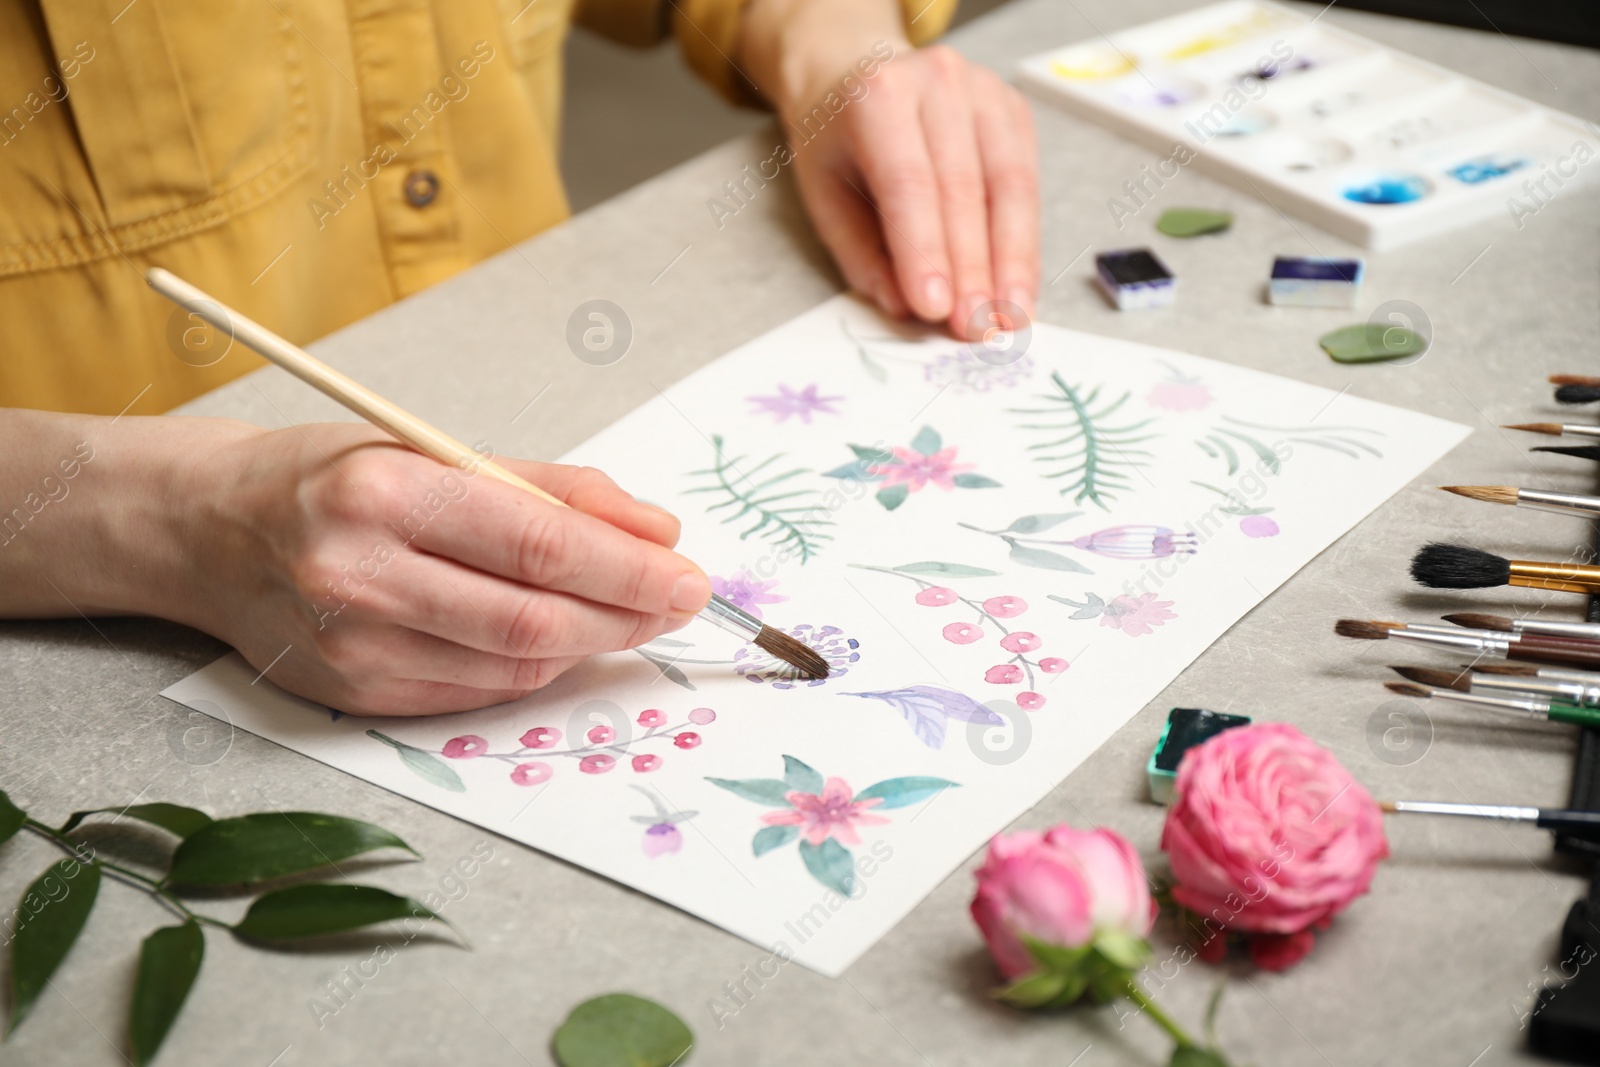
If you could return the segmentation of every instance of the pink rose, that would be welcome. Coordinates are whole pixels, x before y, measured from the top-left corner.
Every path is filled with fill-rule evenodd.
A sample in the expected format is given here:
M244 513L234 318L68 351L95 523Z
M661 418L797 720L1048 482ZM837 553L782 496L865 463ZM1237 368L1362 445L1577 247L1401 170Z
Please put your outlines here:
M1008 978L1018 978L1038 968L1022 939L1028 937L1049 945L1071 949L1091 944L1099 934L1110 933L1138 939L1147 935L1157 913L1138 854L1124 838L1109 829L1080 831L1061 824L1045 833L1026 831L992 838L983 866L975 873L979 885L970 910L1001 972Z
M1311 927L1320 928L1369 888L1378 863L1388 852L1379 806L1329 752L1286 723L1264 723L1225 731L1186 754L1179 767L1160 847L1168 854L1174 878L1173 898L1210 926L1262 936L1251 952L1259 965L1280 971L1303 957L1312 945Z

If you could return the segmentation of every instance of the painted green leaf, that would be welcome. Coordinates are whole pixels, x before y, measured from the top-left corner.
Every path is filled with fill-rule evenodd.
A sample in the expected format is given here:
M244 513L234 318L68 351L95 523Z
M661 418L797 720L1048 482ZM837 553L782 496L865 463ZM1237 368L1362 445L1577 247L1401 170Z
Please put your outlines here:
M134 818L167 830L181 838L212 822L211 817L196 809L168 803L158 802L121 808L111 807L74 812L61 829L61 833L68 833L78 826L89 816L101 813L114 813L120 817Z
M378 849L399 848L417 855L402 839L383 828L358 820L311 812L275 812L253 814L215 821L185 838L175 851L167 880L171 884L193 886L248 884L317 869Z
M747 800L770 807L791 807L785 795L792 790L785 781L776 779L748 779L736 780L708 777L707 781Z
M953 483L956 487L970 489L977 488L1000 487L1001 483L994 479L984 475L968 472L955 474L952 479Z
M884 810L908 806L922 801L947 788L958 787L958 783L935 777L912 776L889 779L879 782L863 790L853 798L858 801L882 797L883 802L873 810Z
M882 480L883 475L871 473L867 470L868 464L858 461L826 472L821 476L861 482L869 482Z
M344 884L303 884L267 892L254 901L243 918L233 928L238 935L251 939L271 940L320 936L356 929L376 923L407 918L444 921L440 916L416 900L372 886Z
M856 445L848 446L856 455L861 462L868 465L874 465L889 462L894 458L892 451Z
M1172 208L1163 212L1156 223L1156 229L1169 236L1184 238L1225 231L1231 226L1234 216L1229 212L1219 210L1195 208Z
M997 576L1000 572L992 570L960 564L932 561L924 561L891 568L897 572L909 574L933 574L949 577L986 577Z
M909 487L903 483L893 485L884 487L877 492L876 499L886 510L895 510L906 500L909 494Z
M129 1009L128 1027L132 1060L136 1067L143 1067L155 1057L184 1003L200 970L204 952L204 936L197 922L190 920L178 925L157 929L142 941L133 994Z
M1081 516L1082 511L1066 513L1025 515L1016 520L1002 532L1011 533L1032 534L1046 531L1062 523Z
M456 772L433 754L389 737L374 729L368 729L367 735L395 749L404 765L429 783L453 792L464 792L466 787ZM647 656L669 680L680 681L671 675L677 669ZM678 683L687 684L686 678Z
M16 834L24 824L26 820L26 813L14 804L3 790L0 790L0 843L4 842Z
M673 1067L684 1062L694 1046L694 1035L678 1016L655 1002L627 994L615 993L585 1001L574 1008L553 1035L552 1051L560 1067Z
M820 794L824 786L824 776L802 761L792 756L784 755L785 769L785 782L791 790L813 794Z
M1007 542L1010 546L1010 558L1016 563L1034 568L1091 574L1093 571L1074 560L1059 553L1047 550L1019 544L1007 537Z
M13 914L21 917L10 940L11 1010L8 1034L22 1022L79 935L94 905L102 874L97 865L64 858L51 866L26 889Z
M851 853L831 837L816 847L803 840L797 848L807 869L818 882L844 896L851 896L854 884L855 871Z
M1319 344L1334 361L1344 363L1361 363L1388 360L1423 352L1428 346L1427 339L1407 328L1379 323L1363 323L1345 327L1328 333L1319 339Z
M913 439L910 445L912 449L925 456L930 456L942 449L942 439L939 433L931 427L924 426Z
M753 838L752 847L754 856L759 857L794 840L799 834L798 826L768 826L758 831Z

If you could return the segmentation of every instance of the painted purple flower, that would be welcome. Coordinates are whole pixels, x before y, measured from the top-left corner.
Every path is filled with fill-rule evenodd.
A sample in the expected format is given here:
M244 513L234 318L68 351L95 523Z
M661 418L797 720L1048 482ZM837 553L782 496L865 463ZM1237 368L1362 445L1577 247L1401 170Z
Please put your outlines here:
M1024 354L1011 358L1011 353L1004 353L1000 359L987 352L980 353L981 346L963 345L954 352L941 355L924 367L924 379L934 385L948 387L958 392L986 392L993 388L1009 388L1030 376L1034 368L1033 360Z
M642 848L646 856L653 859L665 854L673 854L680 851L683 841L681 831L672 822L659 822L651 825L645 830Z
M770 396L748 396L747 400L756 405L755 414L772 414L776 423L785 422L791 416L796 416L802 423L810 424L812 415L816 413L835 415L840 414L832 405L842 400L843 396L818 396L818 385L812 383L798 392L786 385L778 384L778 394Z
M830 666L829 678L810 679L803 682L808 686L817 686L848 673L848 665L859 660L859 641L844 635L840 628L831 626L813 627L808 623L783 631L815 650ZM734 655L735 672L750 681L758 683L771 682L774 689L791 689L800 681L797 671L789 664L772 656L758 647L752 645L740 648Z
M779 583L775 580L760 581L746 569L728 578L712 576L710 580L713 592L757 618L762 618L761 605L783 602L790 598L770 592Z
M1196 539L1193 533L1180 533L1168 528L1153 525L1131 524L1103 529L1069 542L1073 547L1110 558L1133 560L1162 558L1176 554L1193 554L1196 550Z
M1276 521L1263 514L1252 514L1241 519L1239 525L1241 531L1247 536L1253 538L1276 537L1280 532L1280 528Z

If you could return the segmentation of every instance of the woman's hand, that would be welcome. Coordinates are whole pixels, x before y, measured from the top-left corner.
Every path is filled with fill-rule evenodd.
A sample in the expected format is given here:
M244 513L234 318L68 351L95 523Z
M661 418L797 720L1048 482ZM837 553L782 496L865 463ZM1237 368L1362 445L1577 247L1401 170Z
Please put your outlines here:
M944 45L914 51L904 37L898 0L753 0L745 15L740 63L779 114L792 151L795 178L814 225L851 287L867 295L893 316L911 313L930 322L946 322L956 336L979 341L987 328L1020 326L1005 307L996 321L992 302L1006 301L1031 319L1039 286L1039 211L1036 149L1030 109L1022 96L987 68L975 66ZM877 60L872 76L861 78L861 61Z
M0 578L13 578L7 563L23 564L0 600L0 615L153 614L193 625L231 644L272 682L300 695L355 714L420 714L476 708L528 694L591 654L628 648L680 627L706 603L711 591L704 573L674 551L678 520L634 499L597 470L549 464L496 460L571 505L561 509L483 474L468 474L408 450L374 428L359 424L306 425L270 432L230 421L174 418L109 420L10 412L32 421L71 420L79 427L51 447L70 452L70 436L93 441L93 461L83 464L73 493L34 519L0 560Z

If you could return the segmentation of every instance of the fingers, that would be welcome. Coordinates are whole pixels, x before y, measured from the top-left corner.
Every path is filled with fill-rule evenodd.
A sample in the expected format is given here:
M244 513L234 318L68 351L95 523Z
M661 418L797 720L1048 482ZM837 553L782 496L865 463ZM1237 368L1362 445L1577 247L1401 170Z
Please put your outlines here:
M509 486L483 479L467 494L441 510L417 533L413 547L536 589L561 593L649 615L688 617L703 608L711 595L709 580L695 565L654 541L644 539L581 510L554 506ZM608 492L601 486L583 501L604 507L592 498L606 498ZM575 475L573 483L557 486L568 490L574 501L580 498Z
M859 182L853 185L841 174L828 169L797 166L796 176L802 198L808 209L819 237L832 254L849 286L872 299L891 317L903 317L908 310L883 243L882 226L870 202L864 198Z
M670 548L676 544L681 531L681 524L672 514L659 507L635 499L604 473L594 468L511 459L496 459L501 465L579 510L603 520L634 535Z
M935 47L924 54L930 71L920 110L920 118L939 189L941 215L947 256L950 262L954 298L948 318L954 335L972 340L982 338L981 329L972 337L972 318L979 308L993 299L988 196L974 123L974 110L968 64L953 50Z
M1037 150L1031 110L1025 98L986 68L974 68L972 81L975 124L989 207L989 233L995 293L999 298L1020 306L1030 319L1034 316L1040 279L1040 213Z

